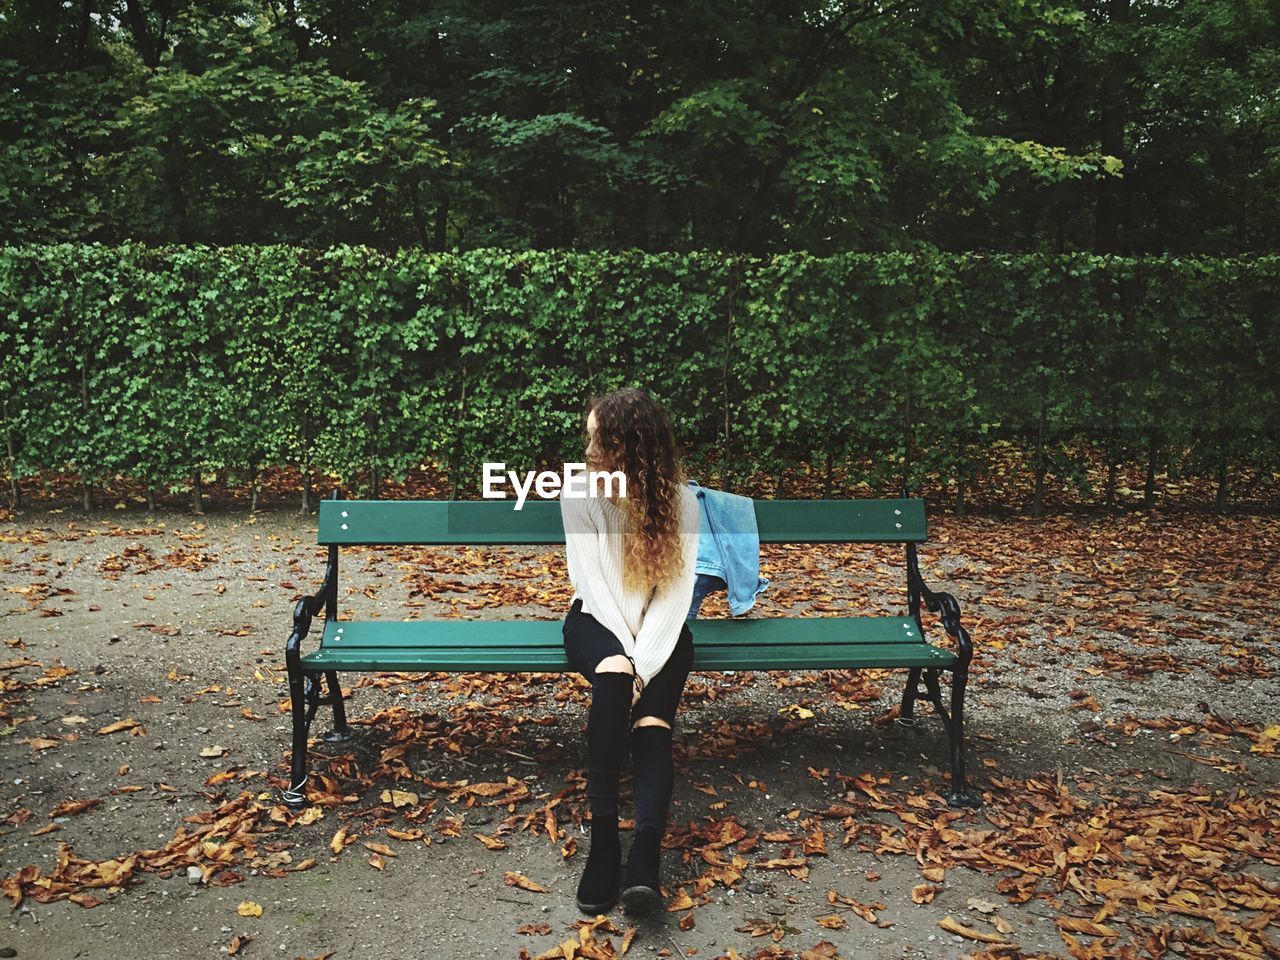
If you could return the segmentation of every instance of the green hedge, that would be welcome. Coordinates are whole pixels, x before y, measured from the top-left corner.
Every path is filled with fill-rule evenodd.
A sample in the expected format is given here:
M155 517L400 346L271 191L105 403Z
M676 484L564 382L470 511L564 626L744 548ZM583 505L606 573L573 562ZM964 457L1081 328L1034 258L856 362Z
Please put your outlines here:
M1143 461L1162 449L1183 451L1185 469L1221 478L1244 462L1269 471L1277 461L1280 257L1219 259L913 254L746 257L711 253L677 254L475 251L455 255L340 248L43 245L0 248L0 396L13 476L70 468L91 484L121 473L160 487L184 483L201 470L294 464L347 477L368 470L399 479L424 461L446 466L461 497L477 496L481 461L499 459L523 470L579 458L581 414L588 395L628 383L646 386L667 404L690 455L726 478L801 462L856 467L869 484L895 483L909 459L911 476L971 477L980 454L997 437L1023 446L1036 476L1084 477L1071 443L1082 438L1104 448L1108 463Z

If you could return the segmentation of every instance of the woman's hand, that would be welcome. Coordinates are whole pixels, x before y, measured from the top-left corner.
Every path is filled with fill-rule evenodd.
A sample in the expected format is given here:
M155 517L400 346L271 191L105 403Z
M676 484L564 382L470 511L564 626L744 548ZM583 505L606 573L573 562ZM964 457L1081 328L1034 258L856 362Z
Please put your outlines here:
M641 695L642 691L642 685L643 681L637 676L633 676L633 695L631 705L634 707Z

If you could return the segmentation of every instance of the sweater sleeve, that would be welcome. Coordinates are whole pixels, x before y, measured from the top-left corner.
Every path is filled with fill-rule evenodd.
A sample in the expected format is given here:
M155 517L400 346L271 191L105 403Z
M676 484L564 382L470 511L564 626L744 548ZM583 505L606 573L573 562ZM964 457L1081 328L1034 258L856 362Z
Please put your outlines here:
M566 498L562 496L560 500L561 514L565 535L568 575L577 594L583 598L585 610L619 639L629 656L634 646L634 639L618 601L611 591L605 564L611 562L600 548L601 532L589 511L589 498Z
M683 492L681 531L680 535L684 563L681 574L656 592L647 609L636 637L634 658L637 672L646 684L664 667L678 641L691 607L696 574L698 539L698 506L695 494L687 486Z

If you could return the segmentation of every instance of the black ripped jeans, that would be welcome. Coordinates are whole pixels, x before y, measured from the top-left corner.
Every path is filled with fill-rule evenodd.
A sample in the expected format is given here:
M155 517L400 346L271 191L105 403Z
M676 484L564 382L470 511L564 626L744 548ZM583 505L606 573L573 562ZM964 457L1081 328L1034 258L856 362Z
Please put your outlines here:
M635 684L629 672L597 671L598 664L607 657L626 652L616 636L589 614L582 612L579 598L566 616L563 628L567 659L593 687L586 734L588 796L591 806L594 853L596 829L616 832L622 759L629 747L631 753L637 841L644 836L638 863L647 863L657 855L671 802L674 778L672 748L676 712L693 659L692 634L686 622L667 662L646 686L634 705L630 704ZM656 725L630 726L647 715L667 721L669 728ZM656 873L656 864L650 864L649 873Z
M666 664L645 686L639 699L631 709L630 723L634 724L640 717L653 716L666 721L674 731L675 717L687 677L692 667L694 651L692 634L686 622L682 627L680 636ZM581 611L581 598L574 602L565 619L563 627L565 652L570 664L588 681L594 683L597 666L606 657L626 653L620 640L590 614Z

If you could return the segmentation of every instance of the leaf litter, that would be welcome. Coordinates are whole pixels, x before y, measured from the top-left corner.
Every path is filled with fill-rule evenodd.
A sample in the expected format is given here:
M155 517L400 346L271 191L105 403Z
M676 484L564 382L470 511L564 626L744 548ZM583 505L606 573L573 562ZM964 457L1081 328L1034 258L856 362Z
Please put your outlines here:
M934 522L925 579L958 595L977 646L971 697L1003 691L1011 681L1065 666L1062 685L1027 682L1073 723L1076 745L1123 753L1156 735L1186 766L1175 775L1139 766L1006 773L991 756L971 774L987 803L979 813L951 809L941 800L945 782L904 783L874 768L850 774L810 768L808 779L827 795L825 805L795 811L789 830L761 829L727 810L726 795L768 788L752 778L699 783L708 815L670 828L668 843L686 861L685 877L672 883L669 910L686 931L719 894L779 873L805 884L813 858L842 855L914 861L920 878L890 904L827 887L817 925L834 930L853 922L892 928L907 904L947 906L938 929L973 944L975 957L1028 957L1003 911L1036 901L1051 912L1064 951L1072 958L1251 957L1280 955L1271 931L1280 916L1279 793L1274 766L1280 733L1276 715L1232 716L1233 688L1275 678L1277 581L1274 562L1280 525L1268 519L1211 520L1192 516L1166 520L1139 516L1108 523L1061 518L1013 525L976 519ZM305 871L359 843L372 869L390 870L400 844L430 848L434 835L507 851L515 834L546 839L566 860L576 858L576 841L566 827L583 822L586 774L578 768L556 793L536 792L522 778L433 778L414 759L440 750L455 758L501 758L499 743L544 761L538 705L548 699L586 704L582 681L558 676L408 673L350 676L353 688L434 690L443 700L439 714L395 706L357 718L382 744L372 763L352 750L314 758L311 792L316 805L294 816L275 800L287 781L286 746L274 771L230 767L180 789L208 798L208 811L184 817L163 845L92 861L58 838L53 868L27 864L0 878L0 892L13 904L65 900L93 909L144 881L196 867L205 886L236 886L250 868L269 878ZM882 728L896 716L892 690L900 680L882 671L691 676L685 697L702 709L695 746L676 745L683 759L740 759L823 729L833 713L867 712L851 721ZM495 577L503 549L354 551L370 568L397 571L405 614L462 615L514 606L539 608L548 619L568 601L561 558L544 552ZM763 565L779 584L756 613L761 616L888 612L899 602L901 567L860 545L822 550L766 546ZM46 757L78 748L82 735L146 740L146 724L133 716L41 718L22 709L28 698L72 682L92 693L87 666L25 657L21 636L4 641L16 655L0 663L0 721L9 743ZM134 545L112 552L87 574L115 580L178 571L217 574L216 597L229 592L217 552L197 539L168 552ZM599 917L550 950L521 956L610 957L625 954L636 934ZM756 918L740 928L748 941L769 940L750 957L835 957L830 941L791 947L800 931L777 918ZM9 563L3 572L34 577L5 588L41 619L82 594L49 581L45 567ZM1140 699L1121 710L1118 691L1179 678L1194 681L1202 696L1193 706L1146 713ZM123 783L92 799L63 799L44 810L52 828L93 813L107 796L174 793L178 787ZM947 903L949 872L987 873L1005 902ZM715 703L761 692L793 699L744 723L716 717ZM44 528L4 538L27 546L93 537L70 526L65 536ZM229 638L252 637L254 628L232 606L215 632ZM456 811L486 807L501 815L484 830L468 832ZM536 895L550 892L538 879L513 868L502 873L505 884ZM307 565L292 578L265 577L287 604L308 579ZM973 759L984 753L982 710L970 709ZM841 568L859 571L855 593L827 584ZM2 820L10 829L24 826L37 811L18 805ZM181 636L169 623L135 624L164 638ZM393 602L382 589L351 591L379 605ZM712 595L703 615L724 615L722 598ZM286 711L288 702L273 695L257 707ZM183 701L234 691L216 684ZM341 823L318 840L313 833L335 816ZM160 536L160 528L132 528L133 537ZM304 565L315 563L303 543L296 549ZM220 746L200 751L213 760L228 751ZM280 683L277 667L256 682Z

